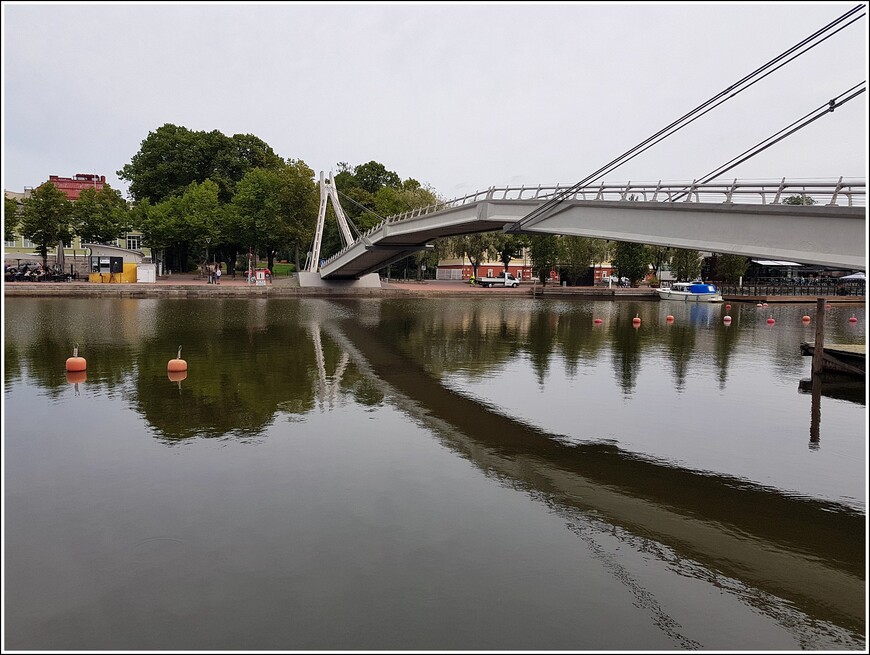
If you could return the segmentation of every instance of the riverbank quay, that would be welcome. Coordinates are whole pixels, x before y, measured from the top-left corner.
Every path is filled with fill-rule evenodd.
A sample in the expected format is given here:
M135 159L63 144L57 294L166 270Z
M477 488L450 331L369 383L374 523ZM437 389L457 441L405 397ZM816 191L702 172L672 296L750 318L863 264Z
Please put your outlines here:
M247 283L243 278L223 278L220 284L211 284L204 278L174 275L161 277L154 283L96 283L83 281L63 282L3 282L3 297L103 297L126 298L216 298L354 297L477 297L482 296L612 300L659 300L658 292L651 288L564 287L557 285L537 285L523 284L516 288L486 288L474 286L460 280L382 281L382 288L325 287L301 288L295 277L275 278L264 286ZM818 298L806 296L752 296L724 295L724 300L731 303L814 304ZM830 305L864 305L865 296L831 296L824 297Z

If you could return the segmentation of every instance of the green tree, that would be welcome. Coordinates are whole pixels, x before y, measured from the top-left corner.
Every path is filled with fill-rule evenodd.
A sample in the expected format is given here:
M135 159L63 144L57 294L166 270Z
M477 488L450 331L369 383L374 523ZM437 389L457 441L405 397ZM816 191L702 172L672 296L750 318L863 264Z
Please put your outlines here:
M550 272L555 269L558 263L559 253L559 237L552 235L531 235L529 238L529 255L532 263L533 269L541 281L543 285L546 285Z
M401 181L399 176L393 171L388 171L384 165L375 161L371 161L367 163L359 165L354 168L354 177L358 185L364 190L370 193L374 194L383 187L390 187L397 188L401 186Z
M219 200L219 189L216 183L208 179L201 184L195 182L191 183L180 200L179 207L180 213L186 226L185 233L185 240L190 252L196 254L198 259L201 251L203 255L201 259L206 265L210 262L205 261L207 251L214 255L218 240L219 227L223 213L223 208ZM208 259L217 259L213 256Z
M574 284L578 279L583 277L595 261L597 256L600 251L599 240L591 238L571 236L564 236L559 239L559 264L564 271L572 280L569 284Z
M218 131L192 131L182 126L165 124L148 135L130 162L117 172L120 178L130 182L129 192L135 200L147 199L153 203L161 202L172 196L181 196L192 182L202 183L208 178L219 186L219 198L222 203L231 201L237 183L253 168L279 169L284 163L265 142L252 135L235 135L229 138Z
M52 182L46 182L38 187L24 202L24 210L20 225L22 234L26 238L31 240L42 257L43 267L47 267L47 255L49 247L71 242L72 234L70 223L71 204L64 193L59 190Z
M17 200L4 196L4 214L3 218L4 234L4 240L8 241L12 241L15 237L20 221L21 206Z
M444 244L446 252L457 257L468 257L472 268L472 277L475 281L478 276L478 268L483 261L493 259L498 253L496 239L493 233L479 233L449 237Z
M701 271L701 259L698 250L674 249L671 260L671 269L678 281L689 281L699 278Z
M136 204L131 216L134 226L142 232L144 241L154 250L165 251L164 260L168 269L179 271L190 271L191 258L201 263L204 257L206 248L218 247L221 230L227 211L219 202L217 184L208 180L202 184L192 182L181 197L172 197L154 205L146 200Z
M612 263L614 268L617 272L618 276L628 278L632 286L637 286L638 282L645 277L649 270L649 253L646 247L641 244L626 242L619 242L616 246Z
M127 204L119 192L106 185L99 191L92 188L85 189L80 194L78 200L72 203L71 214L73 229L83 242L92 243L101 243L115 239L130 228L130 218Z
M669 262L671 255L671 249L668 247L648 245L647 247L649 261L654 267L656 278L660 279L661 275L661 271L664 265Z
M239 222L239 240L256 248L258 253L265 253L270 269L274 264L274 256L277 251L307 243L311 238L317 212L318 201L313 172L303 161L292 161L279 170L253 169L239 183L232 203Z
M495 246L499 253L499 259L502 263L506 272L511 261L522 256L522 251L528 244L528 238L524 235L519 235L503 233L499 234L495 233Z
M726 254L719 254L716 258L716 276L719 280L727 282L737 282L747 271L749 264L749 259L740 255Z

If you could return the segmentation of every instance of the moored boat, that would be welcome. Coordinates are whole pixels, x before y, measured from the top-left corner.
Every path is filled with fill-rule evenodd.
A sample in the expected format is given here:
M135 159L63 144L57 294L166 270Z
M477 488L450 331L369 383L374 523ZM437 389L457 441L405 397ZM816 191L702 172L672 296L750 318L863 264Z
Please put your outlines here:
M723 302L723 298L716 286L712 284L692 282L677 282L668 287L662 287L655 289L659 294L661 299L670 300L677 300L691 302Z

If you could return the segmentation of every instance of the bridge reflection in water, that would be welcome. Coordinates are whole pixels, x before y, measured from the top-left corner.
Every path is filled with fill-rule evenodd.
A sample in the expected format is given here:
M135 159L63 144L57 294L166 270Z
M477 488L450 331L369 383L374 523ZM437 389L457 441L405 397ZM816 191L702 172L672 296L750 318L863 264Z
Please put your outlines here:
M542 496L557 510L579 511L613 530L623 540L645 540L682 575L712 576L723 586L743 596L746 602L770 612L773 606L767 594L783 599L813 619L829 622L865 634L865 517L860 513L830 502L792 496L744 480L689 470L647 460L608 444L569 444L561 437L507 417L444 386L363 322L354 319L320 325L344 352L351 353L354 363L379 383L388 387L400 408L422 422L450 447L483 469L538 497ZM358 302L344 301L355 314L366 313Z

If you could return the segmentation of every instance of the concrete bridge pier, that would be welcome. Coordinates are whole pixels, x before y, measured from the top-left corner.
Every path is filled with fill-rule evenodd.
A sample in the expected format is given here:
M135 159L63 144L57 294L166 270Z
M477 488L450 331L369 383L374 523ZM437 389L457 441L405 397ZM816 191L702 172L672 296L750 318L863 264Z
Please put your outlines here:
M337 289L360 288L382 288L380 277L377 273L372 273L361 276L359 279L341 279L335 280L331 279L327 280L322 278L319 272L299 271L297 275L299 286L303 288L332 288Z

